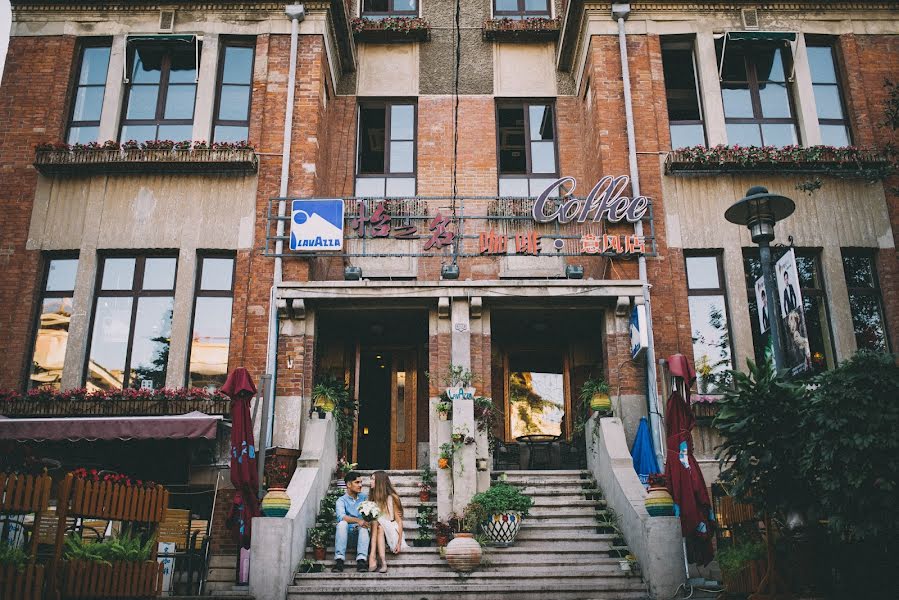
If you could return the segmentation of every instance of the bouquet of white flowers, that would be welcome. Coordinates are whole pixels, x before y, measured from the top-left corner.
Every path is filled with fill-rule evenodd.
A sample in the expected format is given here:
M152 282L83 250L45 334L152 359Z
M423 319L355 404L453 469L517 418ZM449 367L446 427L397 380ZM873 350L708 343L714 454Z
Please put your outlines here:
M380 515L380 510L378 506L375 502L366 500L359 505L359 512L361 516L365 521L370 522L376 521Z

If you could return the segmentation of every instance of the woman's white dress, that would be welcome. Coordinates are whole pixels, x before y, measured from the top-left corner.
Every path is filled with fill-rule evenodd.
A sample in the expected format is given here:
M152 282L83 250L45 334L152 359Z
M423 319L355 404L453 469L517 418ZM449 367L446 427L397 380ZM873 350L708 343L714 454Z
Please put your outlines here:
M399 534L398 527L395 518L395 514L392 497L388 499L388 514L379 517L378 522L385 534L386 546L392 553L396 547ZM408 550L408 546L403 536L401 551Z

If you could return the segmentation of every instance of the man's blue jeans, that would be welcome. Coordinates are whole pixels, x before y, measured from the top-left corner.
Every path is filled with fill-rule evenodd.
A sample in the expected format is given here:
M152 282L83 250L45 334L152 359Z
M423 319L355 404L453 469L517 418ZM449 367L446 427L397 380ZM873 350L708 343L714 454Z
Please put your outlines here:
M345 557L348 541L356 541L356 560L367 560L370 538L370 533L368 529L355 524L351 527L346 521L341 521L336 525L335 544L335 559L345 559Z

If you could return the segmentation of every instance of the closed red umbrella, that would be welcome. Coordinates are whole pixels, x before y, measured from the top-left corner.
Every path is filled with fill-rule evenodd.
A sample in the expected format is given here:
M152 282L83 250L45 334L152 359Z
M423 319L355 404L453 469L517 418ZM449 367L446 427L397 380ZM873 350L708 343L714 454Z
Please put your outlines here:
M668 358L671 374L683 381L683 394L675 387L668 399L666 409L666 444L667 450L666 473L669 491L674 499L676 512L681 518L682 532L687 541L688 556L692 562L704 565L709 563L713 557L711 534L714 525L710 500L703 475L693 454L692 429L695 423L695 417L689 402L690 387L695 378L695 374L687 359L681 353Z
M231 399L231 415L232 421L231 440L230 473L231 481L237 491L231 513L235 538L245 549L250 547L251 518L260 515L257 496L259 483L252 423L250 416L250 400L256 392L256 388L246 368L240 367L230 373L221 391Z

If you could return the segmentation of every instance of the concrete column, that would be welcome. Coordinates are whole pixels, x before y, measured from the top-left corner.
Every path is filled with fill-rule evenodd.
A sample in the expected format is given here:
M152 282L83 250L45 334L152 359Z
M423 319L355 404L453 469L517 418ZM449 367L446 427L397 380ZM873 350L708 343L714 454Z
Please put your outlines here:
M446 521L450 513L454 512L453 495L454 487L453 473L453 469L443 469L437 468L436 471L437 476L436 480L437 484L437 515L439 520ZM450 442L450 438L452 427L452 420L442 420L436 419L436 437L440 445ZM433 411L435 412L433 408L439 400L439 398L432 398L430 402ZM435 456L439 456L439 449ZM436 457L434 463L436 468Z
M203 43L198 74L193 131L193 139L211 141L212 133L213 110L215 105L216 81L219 51L219 35L206 33L203 37Z
M821 264L831 324L831 330L834 338L835 358L836 363L849 359L857 350L857 345L842 260L842 254L839 246L824 246L821 255Z
M798 33L795 48L794 62L795 68L793 87L793 95L797 113L796 118L799 129L800 138L803 146L821 145L821 137L813 88L805 43L804 34Z
M307 362L312 360L312 356L306 356L305 341L312 338L314 327L314 312L308 311L304 319L281 319L279 331L279 350L283 353L286 339L290 361L284 356L278 356L278 388L283 392L275 397L274 429L271 446L300 449L303 419L309 409L306 400L306 390L309 386L306 380Z
M124 95L124 69L126 57L125 47L127 35L115 35L113 39L108 70L98 135L98 141L102 143L108 140L118 140L119 123Z
M183 245L179 251L174 304L171 329L171 337L165 385L171 388L177 388L187 385L187 374L188 370L187 359L191 338L194 292L198 265L195 247L191 244Z
M695 51L701 97L704 114L704 120L707 140L710 147L720 144L727 144L727 139L723 105L718 72L718 63L715 48L715 41L711 31L697 33L696 38Z
M453 459L453 493L452 504L454 512L460 515L477 490L476 453L475 444L463 444L457 447ZM471 369L471 350L470 301L465 298L453 298L451 306L452 336L451 351L452 365ZM474 436L476 431L473 409L473 399L457 399L453 401L452 433L460 433L464 436Z

